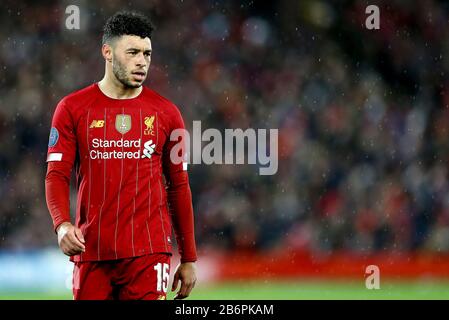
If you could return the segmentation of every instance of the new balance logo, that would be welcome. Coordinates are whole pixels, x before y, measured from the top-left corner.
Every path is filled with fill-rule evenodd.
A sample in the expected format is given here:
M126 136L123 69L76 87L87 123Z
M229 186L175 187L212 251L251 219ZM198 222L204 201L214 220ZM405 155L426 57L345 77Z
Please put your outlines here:
M89 128L102 128L104 125L104 120L93 120L92 123L91 123Z

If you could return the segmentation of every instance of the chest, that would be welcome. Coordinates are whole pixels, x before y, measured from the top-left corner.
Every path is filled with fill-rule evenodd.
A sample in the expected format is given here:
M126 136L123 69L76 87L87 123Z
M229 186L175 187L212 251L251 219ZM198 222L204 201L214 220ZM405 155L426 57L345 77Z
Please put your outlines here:
M160 111L150 107L117 105L118 106L93 106L85 109L79 116L77 128L78 145L81 151L84 151L90 154L94 154L92 150L97 150L103 152L123 152L136 155L138 151L143 152L146 146L152 146L152 152L157 155L161 154L168 137L168 130L164 115Z

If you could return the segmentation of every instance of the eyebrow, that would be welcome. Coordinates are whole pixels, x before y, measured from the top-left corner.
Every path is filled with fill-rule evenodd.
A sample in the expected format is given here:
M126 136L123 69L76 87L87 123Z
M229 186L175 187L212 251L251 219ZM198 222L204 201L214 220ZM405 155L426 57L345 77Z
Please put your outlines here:
M126 51L141 51L140 49L136 48L130 48L126 49ZM150 49L146 49L148 50L144 50L142 51L147 52L151 53L153 51Z

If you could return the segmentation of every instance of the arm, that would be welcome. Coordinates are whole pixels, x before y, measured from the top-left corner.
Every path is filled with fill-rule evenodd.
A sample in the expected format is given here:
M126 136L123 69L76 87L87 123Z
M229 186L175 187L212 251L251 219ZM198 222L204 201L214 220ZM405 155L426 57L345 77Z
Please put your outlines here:
M172 291L175 291L178 286L179 281L181 281L181 287L175 299L181 299L188 297L196 282L196 271L195 262L197 258L194 231L194 218L191 193L186 168L182 163L175 164L170 157L171 150L179 143L185 143L181 137L178 141L168 141L164 147L163 162L163 170L167 185L167 198L169 206L170 214L172 218L175 235L181 259L181 263L178 267L174 277ZM181 115L176 108L176 113L172 119L172 130L179 129L184 129L184 124ZM186 151L185 144L181 151L180 157L183 158Z
M71 167L69 163L63 162L49 161L47 167L47 172L45 180L46 201L53 223L54 230L56 231L61 224L65 222L70 222L69 184L70 182Z
M196 248L194 234L194 220L191 191L189 184L187 172L182 170L182 164L180 165L181 169L174 169L172 163L170 168L164 173L167 183L167 198L169 206L169 209L173 224L176 240L178 245L179 253L181 257L181 263L194 262L197 260Z
M48 149L47 161L48 163L45 181L46 201L53 223L53 227L58 236L58 243L62 251L69 256L77 254L85 250L84 245L84 241L81 231L70 223L69 183L75 156L76 148L76 138L74 133L73 122L63 100L57 106L53 117Z

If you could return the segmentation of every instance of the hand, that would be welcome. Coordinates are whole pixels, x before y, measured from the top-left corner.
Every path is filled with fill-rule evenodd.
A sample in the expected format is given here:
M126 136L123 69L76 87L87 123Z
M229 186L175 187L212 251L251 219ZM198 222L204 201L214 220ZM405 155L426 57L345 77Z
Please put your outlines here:
M58 240L58 244L63 253L69 256L73 256L85 251L85 242L84 238L80 229L75 227L69 222L64 222L57 228Z
M181 287L174 299L183 299L189 296L191 291L194 287L197 279L196 276L196 267L194 262L187 262L179 264L175 273L172 287L171 291L175 291L177 289L179 281L181 281Z

